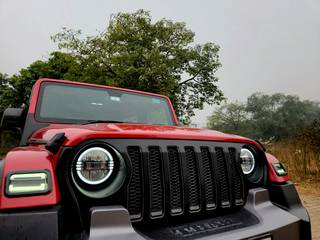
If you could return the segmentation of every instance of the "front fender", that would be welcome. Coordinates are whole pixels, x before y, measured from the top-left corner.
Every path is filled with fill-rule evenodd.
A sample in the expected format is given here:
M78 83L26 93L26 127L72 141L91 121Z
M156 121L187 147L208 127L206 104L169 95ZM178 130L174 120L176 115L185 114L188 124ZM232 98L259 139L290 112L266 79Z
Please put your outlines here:
M30 146L20 147L14 149L8 153L4 160L1 160L2 170L0 167L1 175L1 183L0 206L0 210L10 209L25 208L36 207L49 206L56 205L60 200L60 194L57 181L54 170L52 162L53 155L45 149L40 147ZM46 194L42 195L28 196L6 196L5 191L5 184L7 175L14 172L21 171L36 171L38 170L46 170L50 172L52 186L51 187L51 191Z
M276 183L284 183L290 180L288 175L281 176L277 175L276 171L275 170L273 167L273 163L279 163L280 161L274 156L272 154L266 153L266 157L268 162L268 178L269 182Z

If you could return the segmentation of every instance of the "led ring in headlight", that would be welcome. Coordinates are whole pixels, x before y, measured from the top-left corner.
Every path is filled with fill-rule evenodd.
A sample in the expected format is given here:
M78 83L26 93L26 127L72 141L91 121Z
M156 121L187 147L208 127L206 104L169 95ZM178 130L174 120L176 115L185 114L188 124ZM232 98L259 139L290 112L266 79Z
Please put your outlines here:
M240 155L241 163L241 167L244 174L248 174L252 173L255 167L255 160L254 155L250 150L246 148L242 148L241 151Z
M85 147L79 151L70 165L72 178L74 186L83 194L92 198L102 198L110 196L119 190L125 181L127 173L125 161L121 155L116 149L109 145L101 142L96 142Z
M76 162L76 169L77 175L81 181L89 185L97 185L103 183L109 179L114 170L114 161L112 156L106 149L99 147L94 147L86 150L81 154Z

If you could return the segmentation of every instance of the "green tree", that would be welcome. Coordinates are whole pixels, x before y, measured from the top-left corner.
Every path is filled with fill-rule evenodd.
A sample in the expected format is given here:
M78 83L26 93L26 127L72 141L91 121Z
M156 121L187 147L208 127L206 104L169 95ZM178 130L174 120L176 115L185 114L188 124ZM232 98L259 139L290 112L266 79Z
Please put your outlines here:
M208 127L214 129L230 133L235 133L257 139L277 139L275 140L287 138L295 137L302 133L312 122L320 118L320 107L319 103L306 100L300 100L298 96L286 95L279 93L271 95L260 93L255 93L248 97L246 104L236 103L228 103L217 109L208 120Z
M10 82L8 75L1 73L0 74L0 116L1 116L3 111L10 103L8 97L9 97L8 94L10 91L10 87L9 80Z
M278 120L276 118L276 112L278 108L282 105L285 100L285 95L281 94L281 93L270 95L265 94L261 93L255 93L248 97L246 104L246 110L249 115L250 113L250 119L252 131L250 136L254 138L261 138L266 139L273 138L277 132L280 124L283 124Z
M117 86L163 94L169 96L172 101L179 116L184 116L183 120L187 123L194 114L194 109L202 109L205 102L209 104L219 103L224 99L222 91L217 86L218 79L215 74L220 65L218 53L219 47L213 43L206 43L202 45L194 44L194 33L186 27L185 23L172 21L165 19L153 22L150 14L142 9L134 13L119 13L111 16L109 25L105 31L95 36L82 37L81 32L68 29L64 29L52 38L60 48L75 59L75 63L63 77L72 80Z
M31 93L32 87L36 81L40 78L48 78L63 79L65 74L75 65L76 65L75 60L70 54L58 52L52 52L49 57L48 60L44 61L39 60L34 62L27 67L20 70L19 73L9 77L3 74L0 74L0 112L9 106L14 107L22 107L28 105L29 99Z
M251 116L252 130L252 137L265 139L272 138L280 139L295 136L301 132L307 126L311 124L313 120L320 118L320 107L319 103L306 100L301 100L296 96L280 94L280 93L269 95L259 93L255 93L248 98L247 103L247 113Z
M222 131L228 133L238 134L242 135L246 135L248 120L248 115L246 111L246 107L245 104L237 102L233 102L235 103L227 103L223 105L214 111L213 113L208 119L207 127L211 129L214 129Z

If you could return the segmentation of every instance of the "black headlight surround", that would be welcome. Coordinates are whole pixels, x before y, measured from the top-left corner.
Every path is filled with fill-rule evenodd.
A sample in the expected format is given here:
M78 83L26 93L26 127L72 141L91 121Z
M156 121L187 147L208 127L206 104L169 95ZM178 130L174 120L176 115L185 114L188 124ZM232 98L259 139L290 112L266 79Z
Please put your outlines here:
M126 165L124 160L120 153L116 149L109 145L105 143L99 142L93 142L86 145L79 149L72 161L71 166L70 164L71 170L71 176L72 182L79 191L86 196L92 198L102 198L107 197L113 194L119 190L125 181L126 171ZM103 182L99 184L93 185L86 183L80 179L77 173L76 168L76 164L81 154L85 151L89 149L95 147L99 147L104 149L109 152L112 156L114 163L114 167L110 177Z
M245 145L241 148L244 148L250 151L253 155L255 160L255 164L254 168L251 173L247 174L244 174L251 185L261 185L262 181L263 182L265 174L265 166L264 162L265 162L263 158L262 153L258 152L253 146L249 145Z

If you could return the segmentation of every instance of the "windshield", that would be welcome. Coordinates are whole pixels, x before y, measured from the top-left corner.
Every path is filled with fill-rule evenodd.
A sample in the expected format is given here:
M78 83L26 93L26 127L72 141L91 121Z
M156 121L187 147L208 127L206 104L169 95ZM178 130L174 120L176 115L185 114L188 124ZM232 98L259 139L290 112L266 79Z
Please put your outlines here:
M134 93L126 91L87 86L62 84L58 83L43 83L40 93L40 102L38 102L36 117L39 121L63 123L85 123L93 121L103 121L133 123L155 124L160 125L174 125L171 111L169 107L168 102L165 98L151 95Z

